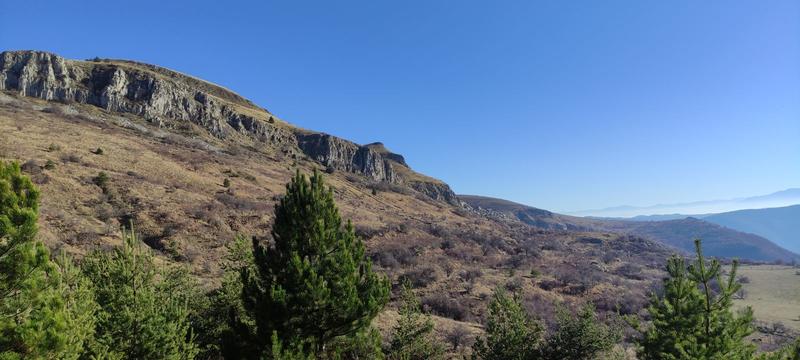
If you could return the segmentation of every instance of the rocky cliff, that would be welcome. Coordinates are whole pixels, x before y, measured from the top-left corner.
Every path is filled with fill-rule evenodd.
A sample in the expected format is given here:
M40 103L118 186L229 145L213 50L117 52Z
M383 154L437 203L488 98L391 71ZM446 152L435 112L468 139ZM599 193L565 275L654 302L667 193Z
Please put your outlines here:
M265 146L292 152L299 152L329 168L360 174L374 181L404 184L435 199L457 204L457 197L446 184L436 181L423 180L410 170L402 156L390 152L380 143L361 145L331 135L306 131L282 121L269 112L227 89L165 68L130 61L99 59L84 61L70 60L51 53L38 51L5 51L0 54L0 90L14 92L19 95L63 102L72 102L92 105L111 112L132 114L143 118L154 125L167 129L180 128L187 123L199 126L215 138L234 141L241 136Z
M325 134L314 133L305 135L298 135L298 145L303 152L316 161L333 168L362 174L374 180L395 183L403 182L394 170L392 163L398 163L367 146L361 146L346 140Z

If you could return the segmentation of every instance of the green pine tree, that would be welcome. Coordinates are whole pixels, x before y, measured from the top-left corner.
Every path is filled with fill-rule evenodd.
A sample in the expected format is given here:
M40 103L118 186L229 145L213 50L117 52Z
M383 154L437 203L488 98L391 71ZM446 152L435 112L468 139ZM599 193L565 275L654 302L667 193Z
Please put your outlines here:
M541 339L542 329L541 325L529 316L522 306L517 296L510 296L501 289L497 289L489 305L487 322L485 328L486 333L484 337L479 338L473 346L473 355L475 359L492 360L527 360L540 358L539 353L539 347Z
M543 352L543 358L548 359L578 360L589 359L596 359L613 348L615 344L621 340L621 332L619 328L606 325L597 320L593 304L587 304L576 314L570 312L563 308L558 311L558 322L556 331L548 337Z
M298 172L287 185L287 193L276 206L272 235L274 242L266 246L254 241L254 259L255 269L245 268L242 272L244 286L242 295L245 307L256 323L258 347L266 354L273 348L273 334L282 343L305 348L318 355L330 353L328 346L335 344L338 337L351 337L363 332L388 300L389 285L387 280L372 271L370 261L366 258L363 243L356 236L350 221L344 227L334 202L332 189L325 186L321 175L317 172L309 179Z
M84 355L92 352L92 348L97 349L97 345L94 341L94 333L96 322L96 317L99 307L95 301L93 286L74 263L71 257L62 253L56 260L60 275L60 283L58 289L66 305L65 318L69 334L66 338L65 349L59 358L63 360L78 359Z
M48 249L40 242L36 240L39 192L27 176L23 175L18 163L0 163L0 359L43 358L70 357L67 336L68 323L63 299L58 291L59 281L58 270L50 260Z
M742 287L736 280L738 262L734 261L727 278L722 276L721 264L716 260L707 261L703 255L700 240L696 240L696 258L688 267L682 258L675 256L669 259L667 267L668 277L664 281L664 295L653 299L648 310L652 318L652 324L640 341L639 358L644 359L724 359L728 360L751 359L755 350L755 346L745 341L745 337L753 332L752 319L752 311L748 308L736 314L732 311L732 295Z
M100 307L98 312L95 337L97 344L91 356L119 359L193 359L199 350L194 343L189 321L190 313L189 301L196 293L193 289L191 280L186 272L156 263L154 256L142 246L132 230L123 232L123 245L110 252L96 251L87 256L82 263L82 268L87 277L95 286L95 298Z
M407 282L403 284L402 295L402 304L399 310L400 318L397 325L394 327L391 341L388 351L388 359L409 360L440 359L444 359L444 350L441 344L435 338L433 332L434 326L430 317L422 314L419 300L413 292L410 285Z

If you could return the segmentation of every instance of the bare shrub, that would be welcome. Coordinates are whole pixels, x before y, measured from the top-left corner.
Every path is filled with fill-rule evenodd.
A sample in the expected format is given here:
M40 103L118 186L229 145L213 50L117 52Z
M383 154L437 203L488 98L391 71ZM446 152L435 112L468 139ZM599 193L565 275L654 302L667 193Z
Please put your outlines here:
M638 314L643 308L647 306L648 300L644 295L625 290L621 291L615 290L607 290L601 293L595 294L592 300L598 311L617 312L622 315L627 315Z
M538 282L538 286L542 289L548 291L550 291L561 286L562 284L560 281L551 279L544 279Z
M523 254L518 254L508 257L507 260L503 264L503 266L512 269L517 269L525 265L529 262L527 257Z
M524 284L524 280L520 277L515 277L506 282L505 287L508 291L512 292L516 292L522 289Z
M238 197L227 193L221 193L216 196L216 200L230 208L238 210L251 211L258 211L265 212L269 210L271 207L263 202L255 201Z
M543 244L542 247L543 250L556 251L564 251L565 247L563 243L556 239L546 239Z
M382 267L389 269L396 269L400 267L399 261L394 257L392 253L386 252L377 252L371 254L370 257L372 261Z
M82 158L76 154L72 153L70 154L63 154L60 158L63 163L80 163L82 160Z
M401 283L408 281L414 288L418 288L425 287L434 282L438 280L439 276L435 268L431 266L427 266L425 267L412 269L408 271L401 275L399 279Z
M472 283L483 275L482 271L483 270L475 268L477 269L472 269L464 271L463 271L459 274L461 279L466 282Z
M370 239L383 233L383 229L368 226L360 225L355 225L355 232L357 236L365 240Z
M445 338L448 343L452 346L452 351L457 351L459 347L465 347L469 345L468 342L470 337L470 333L467 328L463 325L457 324L446 334Z
M642 273L642 267L638 265L631 263L625 263L614 270L614 274L622 276L629 279L638 280L644 280L644 277Z
M423 298L422 301L423 308L426 312L449 318L454 320L461 321L466 320L469 315L467 307L461 304L456 299L455 300L444 294L438 293Z
M450 230L440 225L436 224L430 224L426 230L431 235L438 238L448 238L452 237L452 234Z
M94 232L81 232L76 235L75 239L77 244L90 245L95 245L100 243L100 235Z
M415 251L411 249L407 248L396 248L388 250L392 255L398 261L403 265L412 265L416 264L417 260L417 255Z

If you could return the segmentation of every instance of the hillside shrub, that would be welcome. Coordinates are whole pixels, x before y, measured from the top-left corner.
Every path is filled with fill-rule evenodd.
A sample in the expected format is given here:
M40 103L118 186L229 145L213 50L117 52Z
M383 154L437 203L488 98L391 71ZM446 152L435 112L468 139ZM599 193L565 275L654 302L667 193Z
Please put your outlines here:
M452 319L454 320L461 321L468 319L469 315L469 310L465 305L461 304L458 300L451 298L446 294L436 293L423 298L422 302L423 308L426 312Z
M104 194L108 192L108 187L110 180L110 178L107 173L100 171L98 175L92 178L92 182L97 186L100 187Z

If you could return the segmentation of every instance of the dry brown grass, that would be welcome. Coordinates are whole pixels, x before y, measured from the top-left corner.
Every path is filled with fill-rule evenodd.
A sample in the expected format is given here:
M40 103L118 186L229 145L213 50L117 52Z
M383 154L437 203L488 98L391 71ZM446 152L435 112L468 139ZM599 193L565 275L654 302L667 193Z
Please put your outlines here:
M40 166L51 160L57 165L34 176L42 191L41 238L52 248L78 254L120 242L117 230L125 221L133 220L146 243L158 251L162 259L186 264L211 287L220 274L219 262L226 245L238 234L268 239L273 206L296 169L306 173L322 166L301 157L295 160L262 146L256 150L208 137L186 138L187 131L171 132L169 138L152 135L164 131L132 116L121 118L137 126L119 127L120 115L77 104L48 111L55 104L0 94L0 160L33 161ZM427 276L420 270L434 275L418 284L416 291L421 299L443 296L465 313L457 320L435 316L437 330L443 338L457 328L467 329L469 342L479 331L487 301L495 287L509 287L523 294L526 307L545 322L551 322L555 302L575 306L586 301L601 303L609 314L622 305L630 312L637 313L653 281L658 279L666 252L642 250L647 241L627 236L536 229L518 222L494 220L463 211L443 202L433 201L409 189L399 192L388 190L372 195L368 179L338 171L328 176L343 218L351 219L363 236L377 269L391 277L395 286L402 275ZM107 194L90 180L101 171L111 176ZM376 321L385 333L394 321L393 305ZM90 152L100 146L105 151L101 156ZM230 189L222 186L225 178L231 181ZM622 268L624 264L636 264L636 268ZM207 144L198 148L197 140Z

